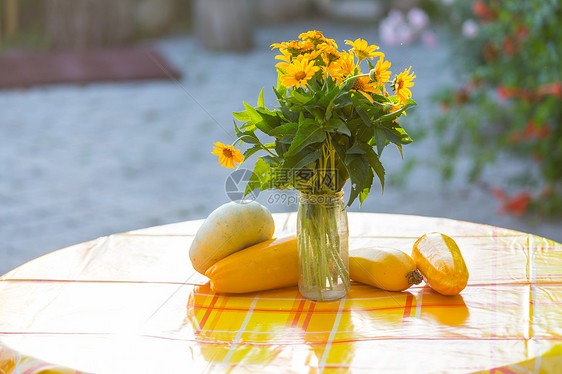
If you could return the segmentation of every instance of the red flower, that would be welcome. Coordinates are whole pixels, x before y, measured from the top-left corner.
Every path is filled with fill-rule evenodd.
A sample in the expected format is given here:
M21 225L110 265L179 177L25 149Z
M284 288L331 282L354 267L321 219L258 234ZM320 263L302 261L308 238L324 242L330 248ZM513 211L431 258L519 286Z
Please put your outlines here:
M516 39L518 42L522 42L525 38L526 39L529 34L529 31L527 27L522 25L520 26L519 26L516 32Z
M523 136L529 138L534 138L540 140L545 138L549 136L551 132L550 126L544 123L540 126L537 125L534 120L531 120L526 123L526 126L523 132Z
M519 98L527 102L531 100L533 96L528 89L525 89L513 87L506 87L499 84L496 88L496 92L500 101L505 101L510 98Z
M529 120L526 124L523 131L513 131L509 134L508 141L511 144L515 144L523 142L532 139L541 140L548 137L551 133L551 129L547 122L542 124L543 125L538 126L534 120Z
M504 39L502 45L503 45L503 49L507 56L512 58L515 52L515 45L511 39L507 37L505 38Z
M482 19L487 20L492 20L496 18L497 18L497 14L484 3L483 1L478 0L473 3L473 7L472 7L474 14Z
M496 88L496 92L500 101L504 102L511 96L510 93L509 89L505 87L502 85L498 85Z
M499 211L500 214L512 214L518 216L523 215L527 210L530 203L532 199L530 194L526 191L522 191L511 197L507 196L504 190L498 187L492 188L492 193L495 198L500 201L501 205Z
M562 85L560 81L558 81L553 83L540 86L537 91L537 94L539 97L551 94L557 97L558 99L562 99Z

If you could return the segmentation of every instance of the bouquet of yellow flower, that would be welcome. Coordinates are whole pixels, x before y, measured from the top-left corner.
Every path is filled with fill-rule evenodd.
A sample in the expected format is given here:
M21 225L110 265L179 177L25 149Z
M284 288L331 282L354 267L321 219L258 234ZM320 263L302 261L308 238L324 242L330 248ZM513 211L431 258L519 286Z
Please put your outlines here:
M410 89L413 85L414 75L410 68L399 74L390 82L390 63L376 45L370 45L364 40L346 41L352 48L348 51L339 52L333 39L327 39L320 31L310 31L300 35L298 40L273 44L273 48L281 51L277 58L278 84L274 90L279 106L273 110L265 108L262 88L256 108L244 102L245 111L233 113L234 117L243 123L240 127L235 123L237 139L232 146L216 143L213 153L219 155L222 166L233 167L260 150L268 154L257 158L253 172L253 176L246 188L246 194L257 188L262 190L273 188L280 189L291 188L316 194L334 193L341 190L347 180L351 179L351 191L348 206L359 196L361 204L369 194L375 174L384 188L385 170L379 159L384 147L390 143L395 144L402 155L402 145L413 142L398 122L400 116L414 103ZM233 147L239 142L253 145L242 154ZM256 134L257 130L273 138L269 143L262 142ZM361 64L366 64L370 72L362 73ZM392 96L386 89L387 83L392 88ZM376 57L376 62L370 62Z
M278 77L277 87L273 88L279 106L272 110L265 107L262 88L256 108L244 102L245 111L232 113L241 124L234 123L237 139L232 146L215 142L214 154L219 155L219 163L227 167L234 167L260 150L268 153L257 158L252 175L246 187L246 194L254 190L297 188L300 193L297 227L300 268L299 289L304 296L317 300L331 300L343 297L349 288L348 255L348 230L342 189L347 180L352 180L348 206L358 197L361 205L368 195L376 175L384 189L385 170L379 158L386 145L394 143L402 155L402 145L413 142L398 121L407 108L415 104L410 90L415 76L410 68L399 74L390 82L390 63L376 45L369 45L365 40L345 41L351 48L347 51L339 51L333 39L327 39L320 31L310 31L300 35L298 40L273 44L271 48L279 50ZM239 142L252 145L242 154L234 146ZM258 131L270 137L271 142L263 142L256 133ZM362 73L362 65L368 67L368 73ZM387 83L392 88L392 95L386 90Z

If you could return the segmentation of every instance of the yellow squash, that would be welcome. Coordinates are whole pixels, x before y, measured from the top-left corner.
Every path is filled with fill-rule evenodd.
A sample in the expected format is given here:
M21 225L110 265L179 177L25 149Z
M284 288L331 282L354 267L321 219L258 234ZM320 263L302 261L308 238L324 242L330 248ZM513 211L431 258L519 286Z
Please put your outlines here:
M390 291L401 291L407 289L413 284L419 284L423 278L416 268L416 265L411 257L407 254L399 250L391 248L373 247L361 248L351 250L349 259L350 273L351 279L363 283L382 289Z
M205 274L211 281L211 289L216 292L223 293L245 293L297 285L299 277L298 262L297 237L293 235L282 238L267 240L232 254L217 262L207 270Z
M273 217L268 209L255 201L242 203L235 201L220 206L211 213L197 231L189 250L189 255L193 268L203 275L215 263L233 253L253 245L273 238L275 227Z
M469 273L459 248L455 241L450 237L440 233L430 233L424 235L417 240L413 247L412 257L430 287L434 290L444 295L455 295L461 292L465 287L468 281Z

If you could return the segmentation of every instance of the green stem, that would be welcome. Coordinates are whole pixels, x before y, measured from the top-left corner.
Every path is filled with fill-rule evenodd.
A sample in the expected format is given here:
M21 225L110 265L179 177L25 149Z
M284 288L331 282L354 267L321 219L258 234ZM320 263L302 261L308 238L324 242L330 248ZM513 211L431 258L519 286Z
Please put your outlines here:
M279 156L273 153L266 147L261 143L257 137L253 137L249 135L242 135L236 139L233 143L233 147L237 142L242 141L243 138L248 137L257 141L258 145L272 156L276 158Z

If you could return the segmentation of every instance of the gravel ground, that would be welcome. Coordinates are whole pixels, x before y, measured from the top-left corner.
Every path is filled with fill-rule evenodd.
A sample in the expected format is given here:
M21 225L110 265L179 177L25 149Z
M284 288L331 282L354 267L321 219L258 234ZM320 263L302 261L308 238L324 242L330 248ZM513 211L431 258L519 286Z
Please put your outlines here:
M273 105L273 92L268 88L275 84L274 57L268 46L272 43L296 38L300 32L309 29L319 29L344 47L344 39L364 38L370 41L378 40L376 28L309 21L291 24L263 27L257 30L256 47L252 52L241 54L202 50L191 35L152 41L166 57L184 73L181 82L162 81L38 87L33 89L0 91L0 138L0 275L36 257L70 245L112 233L185 220L203 218L219 205L229 201L224 188L229 171L218 166L216 158L210 152L214 141L233 142L232 111L242 110L242 100L254 103L261 88L266 87L266 101ZM530 222L513 217L498 215L499 204L488 192L467 184L460 177L443 186L435 169L422 165L401 183L392 183L393 177L399 175L403 163L397 151L389 147L382 156L390 181L382 195L376 186L363 206L353 205L349 211L401 213L445 217L500 226L533 233L562 242L562 223ZM426 127L435 105L430 101L431 94L442 85L452 83L454 76L447 63L447 47L441 44L433 50L417 45L402 47L382 47L392 62L392 72L398 72L411 65L417 76L413 92L419 106L402 124L409 130ZM436 157L436 139L429 136L404 148L405 158L422 160L429 165ZM257 198L274 212L295 211L294 194L264 193ZM518 160L505 159L489 171L487 177L490 182L500 181L522 165ZM458 165L459 171L467 168L468 160L460 159Z

